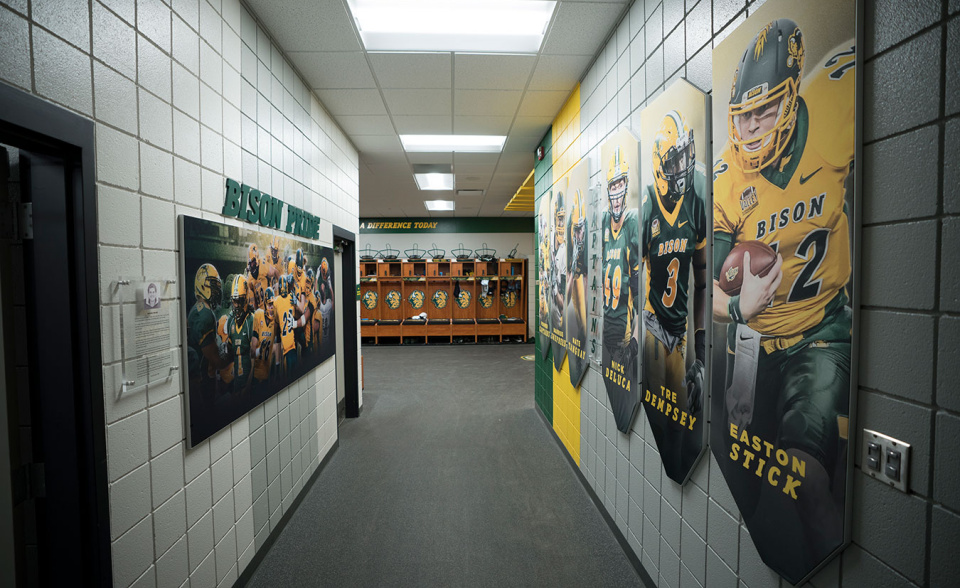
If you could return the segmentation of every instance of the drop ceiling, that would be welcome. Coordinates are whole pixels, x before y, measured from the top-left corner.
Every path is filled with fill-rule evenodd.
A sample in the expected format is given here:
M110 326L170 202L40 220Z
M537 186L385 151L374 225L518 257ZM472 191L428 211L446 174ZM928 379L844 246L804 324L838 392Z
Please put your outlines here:
M535 166L535 150L558 112L630 4L630 0L559 2L538 55L475 54L454 52L434 53L377 53L364 50L345 0L244 0L359 151L360 217L405 216L532 216L531 212L503 210ZM453 134L507 135L502 153L405 153L400 146L399 134ZM414 164L452 164L456 190L484 190L481 196L455 196L454 191L419 191L413 176ZM428 212L422 202L435 199L455 199L456 212Z

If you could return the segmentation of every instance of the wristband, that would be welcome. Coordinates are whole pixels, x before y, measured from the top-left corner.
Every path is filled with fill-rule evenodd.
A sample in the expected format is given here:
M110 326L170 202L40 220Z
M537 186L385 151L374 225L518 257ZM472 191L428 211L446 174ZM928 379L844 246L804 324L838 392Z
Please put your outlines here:
M695 331L695 358L705 365L705 329L700 329Z
M731 296L728 303L728 312L732 321L739 324L746 324L747 321L743 318L739 303L739 295Z

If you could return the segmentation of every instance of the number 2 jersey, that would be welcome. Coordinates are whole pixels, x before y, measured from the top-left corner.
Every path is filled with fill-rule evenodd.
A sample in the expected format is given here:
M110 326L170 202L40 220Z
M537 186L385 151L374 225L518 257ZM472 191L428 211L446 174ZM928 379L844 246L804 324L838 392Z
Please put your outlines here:
M824 318L824 309L848 284L851 273L849 228L845 205L845 181L852 170L854 157L855 93L853 41L839 47L801 83L801 97L792 147L787 146L778 170L770 166L758 173L744 174L734 162L728 143L714 166L714 232L718 256L742 241L759 240L770 246L782 256L782 279L771 305L747 323L762 335L779 337L797 335L819 324ZM718 279L722 259L714 260L714 278Z
M666 212L659 196L649 184L645 189L642 206L642 257L645 261L645 310L655 314L662 327L671 334L681 336L687 332L688 288L691 264L695 251L703 249L706 245L707 230L706 223L706 206L702 197L705 187L705 176L698 171L694 171L693 191L683 196L670 213Z
M637 209L626 209L619 230L614 232L611 226L611 216L608 210L604 212L602 221L603 233L603 267L602 271L604 311L603 335L605 344L617 342L622 346L626 344L632 336L637 309L630 287L631 277L639 271L639 225Z
M295 305L293 297L294 293L285 297L277 296L274 302L277 319L276 324L280 330L279 339L282 347L281 352L285 354L296 349L296 344L294 332L295 318Z

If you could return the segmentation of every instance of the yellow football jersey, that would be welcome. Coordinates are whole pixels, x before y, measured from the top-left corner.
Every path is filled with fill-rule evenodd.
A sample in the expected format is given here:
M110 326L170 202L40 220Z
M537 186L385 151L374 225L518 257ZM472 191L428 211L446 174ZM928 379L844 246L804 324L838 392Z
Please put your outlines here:
M845 207L845 183L854 160L855 88L853 41L839 46L805 78L801 85L802 102L797 119L793 151L783 157L778 170L765 169L760 173L744 173L733 161L730 144L726 144L714 166L714 232L731 235L732 245L758 239L775 249L783 258L781 282L771 305L747 324L764 336L792 336L803 332L822 322L825 305L849 284L851 273L849 225Z
M305 326L305 340L312 345L313 327L313 321L316 320L315 314L318 312L317 307L317 300L313 290L305 290L307 306L310 310L310 317Z
M229 316L228 314L224 314L219 318L217 328L217 337L223 342L228 341L229 337L227 330L227 323ZM222 381L227 384L232 383L234 376L234 362L230 362L230 364L219 370L221 382Z
M269 287L269 282L265 276L265 272L261 271L258 278L254 278L248 274L247 276L248 300L249 307L254 310L263 308L266 288ZM263 270L263 265L260 269Z
M258 380L264 381L268 379L273 360L272 347L276 339L275 325L279 323L274 319L268 326L264 309L258 309L253 316L253 328L259 342L260 356L254 363L254 377Z
M279 337L283 353L287 353L296 349L296 344L294 334L295 312L294 303L291 297L283 297L277 296L274 301L276 313L276 324L279 329Z

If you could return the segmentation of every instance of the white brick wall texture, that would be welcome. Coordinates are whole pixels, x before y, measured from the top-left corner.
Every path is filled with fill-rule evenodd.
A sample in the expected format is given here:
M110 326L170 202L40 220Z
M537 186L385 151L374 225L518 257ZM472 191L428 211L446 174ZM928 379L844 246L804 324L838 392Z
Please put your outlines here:
M358 232L358 154L263 28L237 0L34 0L30 2L0 0L0 79L96 121L96 145L104 392L114 584L118 586L229 586L238 578L336 440L336 402L318 403L312 388L334 368L331 360L268 403L266 418L262 406L191 450L185 448L183 412L184 396L178 379L132 394L120 394L119 311L111 284L121 276L177 277L177 215L187 214L220 221L225 175L245 182L324 218L321 244L332 244L331 223ZM180 345L179 301L170 296L176 345ZM268 464L269 484L254 485L254 469ZM251 437L269 441L255 462L251 457Z

